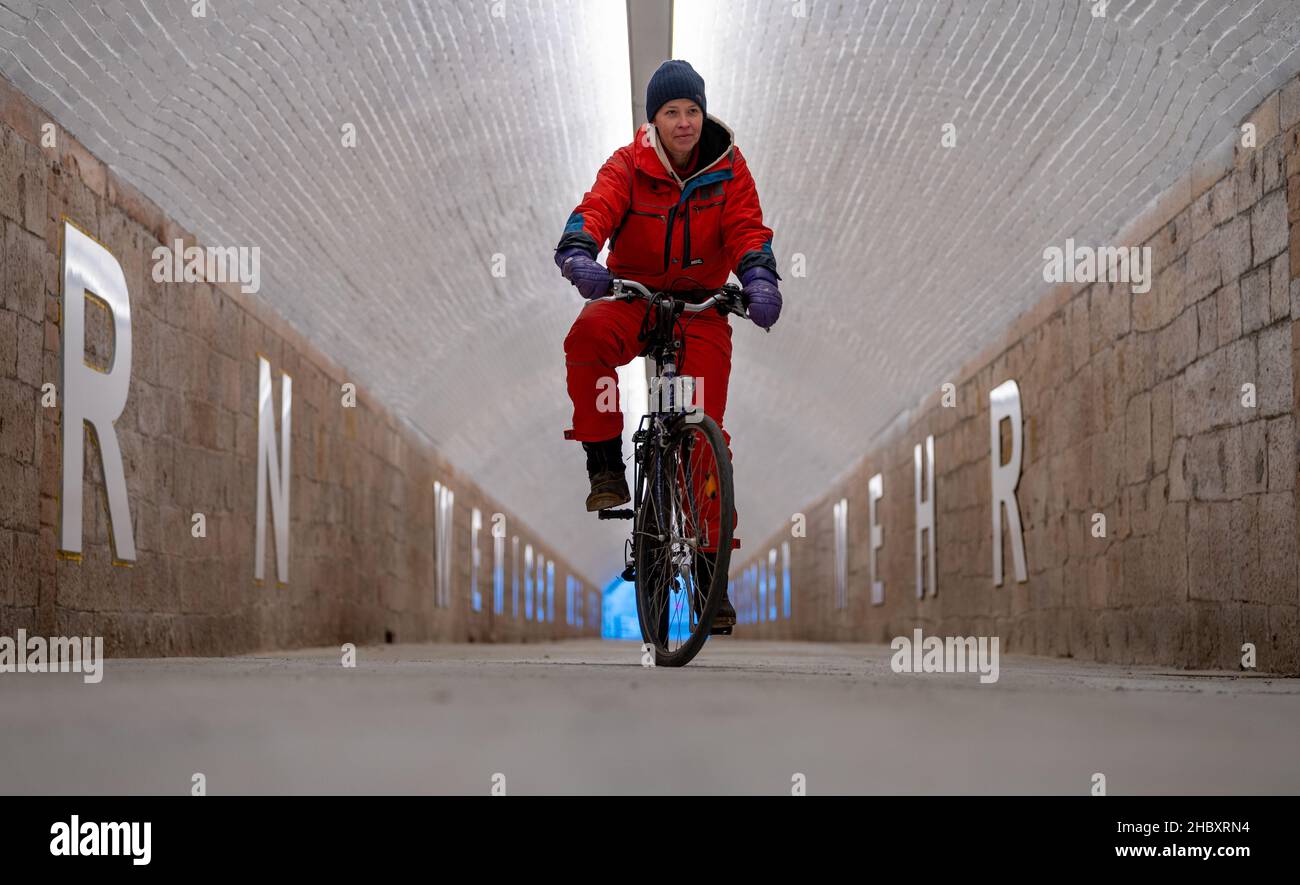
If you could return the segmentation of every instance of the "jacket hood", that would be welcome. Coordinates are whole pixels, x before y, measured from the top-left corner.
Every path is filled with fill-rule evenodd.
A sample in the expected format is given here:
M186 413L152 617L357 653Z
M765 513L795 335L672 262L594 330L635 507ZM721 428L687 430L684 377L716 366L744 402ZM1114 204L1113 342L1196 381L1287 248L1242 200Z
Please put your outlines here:
M665 149L659 139L656 127L650 122L643 124L635 140L635 151L636 165L649 175L669 180L682 187L693 178L716 168L730 157L734 143L734 132L724 123L709 113L705 120L698 145L699 153L697 169L684 179L675 171Z

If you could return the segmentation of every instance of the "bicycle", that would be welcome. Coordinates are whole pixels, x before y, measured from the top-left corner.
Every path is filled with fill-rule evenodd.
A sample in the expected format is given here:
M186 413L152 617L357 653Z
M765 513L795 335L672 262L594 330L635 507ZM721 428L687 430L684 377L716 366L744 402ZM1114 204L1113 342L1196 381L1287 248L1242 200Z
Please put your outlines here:
M677 375L677 353L683 348L675 333L680 316L712 309L747 317L738 285L725 285L698 303L684 300L669 292L653 292L634 280L613 279L610 300L642 298L648 301L643 354L653 361L654 373L650 379L651 407L634 432L634 496L631 509L597 511L600 519L633 519L632 536L625 544L625 580L635 581L637 610L643 640L654 647L656 666L678 667L690 663L713 631L713 621L726 590L735 514L732 466L725 439L715 421L703 413L701 402L686 408L683 377ZM717 634L731 634L730 626L718 628ZM711 559L704 548L716 549L716 557Z

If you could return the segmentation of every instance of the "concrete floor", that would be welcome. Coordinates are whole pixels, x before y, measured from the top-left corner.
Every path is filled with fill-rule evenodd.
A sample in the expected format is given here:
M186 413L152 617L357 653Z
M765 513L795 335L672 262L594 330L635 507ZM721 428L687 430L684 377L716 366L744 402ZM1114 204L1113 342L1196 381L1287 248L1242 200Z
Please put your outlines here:
M794 773L805 774L808 793L1088 793L1093 772L1105 773L1109 793L1300 793L1300 680L1226 674L1192 674L1003 655L999 682L981 686L976 674L894 674L888 646L712 640L693 665L683 669L643 669L637 643L589 641L523 645L405 645L359 649L357 669L344 669L334 649L219 659L109 660L101 684L87 685L77 674L1 674L0 684L0 793L188 793L194 771L206 774L208 793L489 793L494 773L505 775L507 793L789 793Z

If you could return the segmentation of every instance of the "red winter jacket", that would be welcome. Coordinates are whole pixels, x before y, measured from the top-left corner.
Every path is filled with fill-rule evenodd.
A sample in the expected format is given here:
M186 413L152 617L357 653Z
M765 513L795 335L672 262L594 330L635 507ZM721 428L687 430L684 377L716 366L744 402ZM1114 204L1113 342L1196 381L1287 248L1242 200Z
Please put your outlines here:
M729 127L711 115L707 115L698 144L698 164L683 180L674 170L652 124L645 123L631 143L618 149L602 166L594 184L570 216L555 251L583 246L595 260L607 238L611 242L607 266L614 276L630 278L652 289L667 290L696 288L715 289L726 283L731 270L739 274L753 266L764 266L776 274L771 228L764 226L756 186Z

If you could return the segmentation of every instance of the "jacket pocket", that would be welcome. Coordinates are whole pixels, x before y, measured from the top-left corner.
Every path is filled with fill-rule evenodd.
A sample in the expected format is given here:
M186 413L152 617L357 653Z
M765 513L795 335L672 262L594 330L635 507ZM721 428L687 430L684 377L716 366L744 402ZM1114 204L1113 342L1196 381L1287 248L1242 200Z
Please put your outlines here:
M700 259L707 261L714 259L723 250L722 220L725 209L725 198L691 205L690 216L691 254L693 263Z
M610 247L611 256L616 258L621 270L644 273L661 273L664 260L663 251L668 219L667 213L650 209L634 208L629 210L622 225L611 240Z

